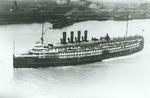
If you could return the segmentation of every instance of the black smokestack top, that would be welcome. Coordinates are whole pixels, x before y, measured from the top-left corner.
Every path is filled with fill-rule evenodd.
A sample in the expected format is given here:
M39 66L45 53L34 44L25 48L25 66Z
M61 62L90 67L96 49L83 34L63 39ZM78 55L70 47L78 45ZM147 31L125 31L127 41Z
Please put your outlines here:
M77 41L80 42L81 40L80 41L81 37L81 31L78 31L78 35L76 36L78 36Z
M71 40L71 43L74 43L74 32L72 31L70 36Z
M88 31L86 30L85 29L84 36L84 41L87 41L87 35Z
M66 44L66 32L63 32L63 40L62 44Z

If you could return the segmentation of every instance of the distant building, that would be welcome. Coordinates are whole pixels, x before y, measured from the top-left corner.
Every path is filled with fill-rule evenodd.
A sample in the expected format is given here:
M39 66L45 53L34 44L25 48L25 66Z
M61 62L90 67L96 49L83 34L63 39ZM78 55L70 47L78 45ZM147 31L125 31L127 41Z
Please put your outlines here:
M95 3L93 3L89 5L89 8L98 9L101 7L97 4Z
M74 4L79 5L83 7L89 7L89 6L91 3L91 1L87 0L75 0L77 1L74 0Z
M69 4L71 0L57 0L57 4Z
M18 1L14 1L10 9L8 10L11 12L18 12L20 10L17 2Z

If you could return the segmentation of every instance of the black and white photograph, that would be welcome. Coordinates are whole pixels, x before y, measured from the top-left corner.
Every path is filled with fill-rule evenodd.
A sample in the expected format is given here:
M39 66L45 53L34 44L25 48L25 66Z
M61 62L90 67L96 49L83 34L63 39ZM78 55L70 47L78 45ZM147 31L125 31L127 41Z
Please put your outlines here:
M150 0L0 0L0 98L150 98L150 43Z

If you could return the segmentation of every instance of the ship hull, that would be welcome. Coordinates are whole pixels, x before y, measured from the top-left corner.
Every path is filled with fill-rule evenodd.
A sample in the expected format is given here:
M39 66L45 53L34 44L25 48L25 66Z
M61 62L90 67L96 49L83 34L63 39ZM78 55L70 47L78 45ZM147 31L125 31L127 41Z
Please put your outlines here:
M52 67L69 66L74 66L81 65L94 62L99 62L105 59L109 59L111 58L123 56L130 55L137 52L142 50L144 46L144 42L141 42L139 46L140 47L138 47L131 49L117 52L113 53L109 53L109 51L106 51L104 50L101 55L89 56L84 57L70 58L47 58L31 57L17 57L13 56L13 67L16 68L30 68L47 67Z

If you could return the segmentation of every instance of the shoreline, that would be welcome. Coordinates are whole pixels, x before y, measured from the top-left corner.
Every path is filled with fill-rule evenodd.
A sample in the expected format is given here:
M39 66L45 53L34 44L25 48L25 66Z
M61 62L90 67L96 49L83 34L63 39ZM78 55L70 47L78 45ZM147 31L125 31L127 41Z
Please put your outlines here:
M55 21L57 20L53 21L46 21L42 20L38 21L32 21L28 20L24 21L26 20L20 21L0 21L0 25L4 25L19 24L27 24L42 23L47 22L53 24L53 28L56 29L61 29L65 27L73 25L75 23L77 23L87 21L105 21L109 20L112 21L110 20L115 21L126 21L126 19L90 19L86 18L88 19L73 20L64 20L60 21L60 20ZM134 19L130 19L128 20L133 20L146 19L150 19L150 18L137 18L139 19L136 18Z

